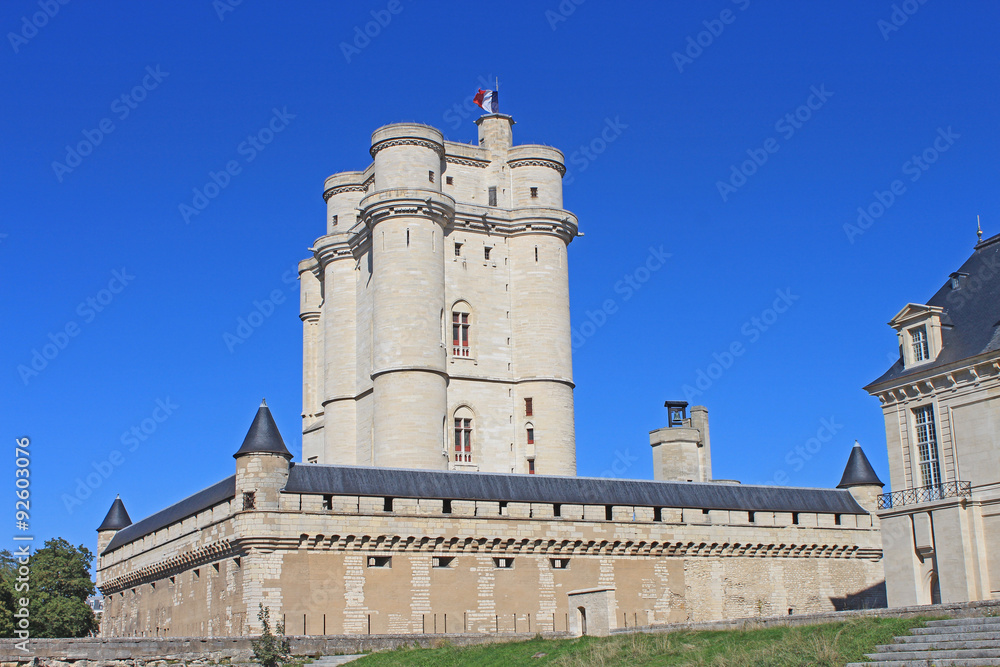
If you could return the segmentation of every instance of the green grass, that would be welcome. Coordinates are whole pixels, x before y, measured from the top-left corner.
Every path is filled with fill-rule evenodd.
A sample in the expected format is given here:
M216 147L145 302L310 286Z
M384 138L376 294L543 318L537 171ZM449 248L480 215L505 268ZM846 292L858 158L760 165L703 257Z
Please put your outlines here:
M506 667L512 665L524 665L558 667L581 666L681 666L741 667L808 666L840 667L849 662L859 661L877 645L891 643L894 636L907 634L910 628L922 626L927 619L863 618L841 623L741 631L705 631L622 635L605 638L584 637L579 639L547 640L539 637L529 641L493 644L459 648L447 645L431 649L407 648L375 653L351 663L351 667Z

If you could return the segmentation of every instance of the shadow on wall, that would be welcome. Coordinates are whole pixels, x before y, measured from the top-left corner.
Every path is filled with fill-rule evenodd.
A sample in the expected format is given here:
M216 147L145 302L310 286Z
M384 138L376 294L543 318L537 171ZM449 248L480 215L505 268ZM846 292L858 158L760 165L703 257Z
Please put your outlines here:
M887 595L885 581L875 585L844 597L832 597L830 599L836 611L870 609L887 607Z

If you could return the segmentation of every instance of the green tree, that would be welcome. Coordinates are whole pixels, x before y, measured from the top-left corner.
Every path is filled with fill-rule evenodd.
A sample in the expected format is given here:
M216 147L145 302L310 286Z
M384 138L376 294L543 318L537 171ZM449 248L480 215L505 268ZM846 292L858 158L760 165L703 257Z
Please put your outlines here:
M255 660L263 667L278 667L285 661L290 660L290 641L284 637L284 623L278 623L276 627L277 635L272 634L270 627L269 610L260 603L258 617L262 627L262 632L260 638L252 641L252 648Z
M34 552L30 558L29 590L15 593L14 586L18 564L8 551L0 552L0 636L14 637L12 623L15 600L20 597L28 597L31 636L37 638L81 637L94 633L99 628L96 619L85 599L96 591L89 572L94 556L85 546L75 547L61 537L46 541L44 547Z

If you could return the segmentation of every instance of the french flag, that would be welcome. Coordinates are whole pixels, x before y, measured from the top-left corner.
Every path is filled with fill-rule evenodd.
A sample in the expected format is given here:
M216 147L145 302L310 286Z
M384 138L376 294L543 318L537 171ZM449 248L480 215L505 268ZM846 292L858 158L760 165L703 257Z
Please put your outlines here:
M478 91L473 100L475 104L479 106L488 113L498 113L498 91L478 89Z

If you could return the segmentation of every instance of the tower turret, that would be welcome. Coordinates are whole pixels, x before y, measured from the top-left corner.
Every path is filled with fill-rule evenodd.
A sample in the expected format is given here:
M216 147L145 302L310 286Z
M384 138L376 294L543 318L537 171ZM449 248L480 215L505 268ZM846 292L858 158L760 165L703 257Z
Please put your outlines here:
M361 200L362 218L371 231L372 282L372 321L373 443L372 462L376 465L447 469L445 426L447 406L447 376L445 368L445 289L444 230L454 215L455 201L441 192L444 151L443 138L439 130L419 124L403 123L382 127L373 134L371 153L375 160L375 191Z
M132 522L120 497L117 495L101 525L97 528L98 536L98 557L105 550L116 533L120 530L132 524Z
M292 456L286 447L265 400L260 406L240 449L234 455L237 464L236 477L236 498L242 510L269 510L279 508L279 490L284 487L288 477L289 463Z
M840 483L837 488L849 490L859 504L865 509L872 513L876 512L878 499L882 492L884 485L878 477L858 442L856 440Z

